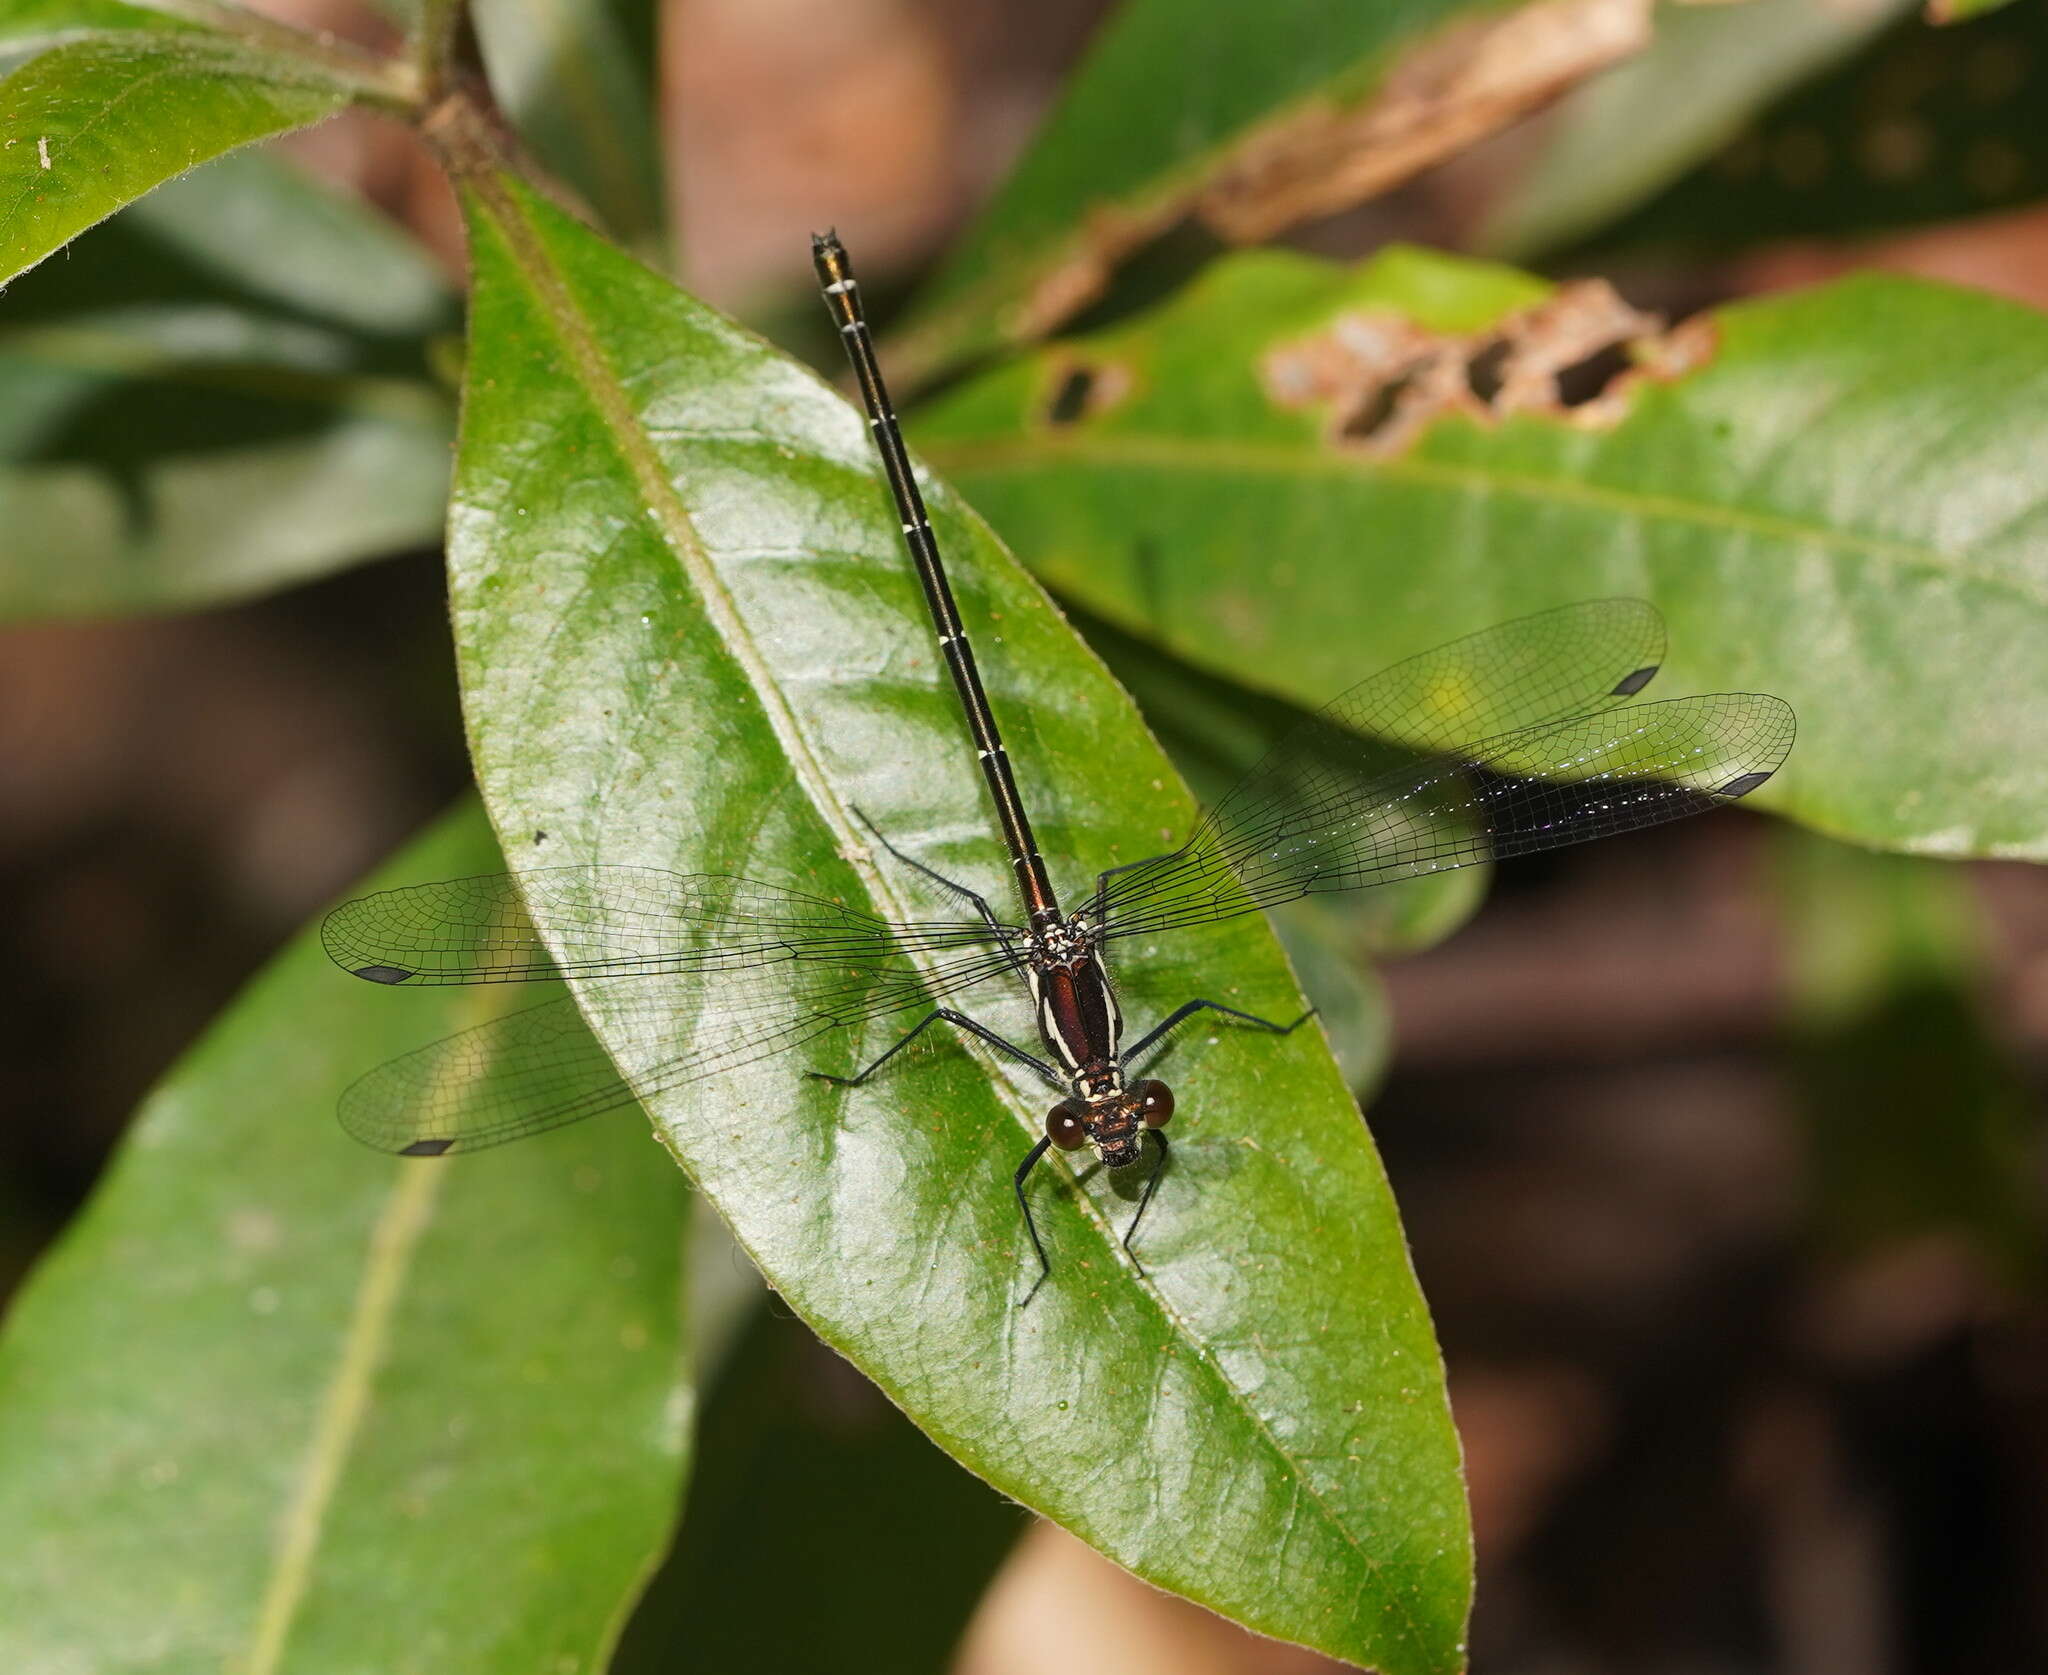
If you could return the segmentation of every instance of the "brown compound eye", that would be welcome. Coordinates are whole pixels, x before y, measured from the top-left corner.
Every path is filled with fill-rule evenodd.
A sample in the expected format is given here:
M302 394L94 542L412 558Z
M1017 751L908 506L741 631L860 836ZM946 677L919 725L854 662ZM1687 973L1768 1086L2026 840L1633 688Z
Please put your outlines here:
M1046 1121L1047 1136L1053 1144L1063 1150L1078 1149L1086 1140L1086 1123L1085 1108L1079 1101L1070 1099L1051 1108Z
M1133 1084L1129 1092L1136 1101L1146 1127L1156 1129L1162 1127L1173 1117L1175 1107L1174 1096L1166 1084L1157 1080L1146 1079Z

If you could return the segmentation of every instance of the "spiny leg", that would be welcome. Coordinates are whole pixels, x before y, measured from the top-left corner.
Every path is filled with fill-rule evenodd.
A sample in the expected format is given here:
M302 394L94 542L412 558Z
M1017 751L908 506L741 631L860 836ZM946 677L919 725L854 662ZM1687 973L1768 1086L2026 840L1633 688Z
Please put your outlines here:
M810 1077L840 1086L857 1087L863 1084L889 1060L910 1044L932 1023L944 1021L977 1037L996 1049L1031 1068L1052 1086L1064 1090L1067 1084L1049 1065L964 1014L942 1007L931 1012L865 1068L851 1076L844 1077L817 1071L806 1072Z
M896 860L939 885L955 898L971 905L995 935L1013 970L1021 973L1023 968L1013 946L1011 927L1004 926L996 917L987 899L966 886L946 877L900 850L892 842L856 804L851 811L878 843Z
M1138 1209L1122 1240L1123 1247L1132 1258L1142 1278L1145 1272L1132 1247L1132 1242L1166 1170L1170 1154L1169 1142L1163 1130L1151 1129L1144 1131L1158 1142L1159 1159L1143 1191Z
M1016 1170L1013 1179L1016 1200L1035 1250L1041 1263L1041 1274L1019 1307L1028 1304L1050 1274L1050 1264L1025 1193L1025 1178L1045 1154L1050 1144L1049 1138L1041 1137L1032 1147Z
M1212 1010L1281 1036L1289 1035L1316 1012L1312 1007L1290 1023L1283 1024L1204 998L1187 1003L1175 1011L1126 1051L1123 1056L1127 1067L1135 1068L1136 1061L1162 1041L1169 1033L1199 1011Z

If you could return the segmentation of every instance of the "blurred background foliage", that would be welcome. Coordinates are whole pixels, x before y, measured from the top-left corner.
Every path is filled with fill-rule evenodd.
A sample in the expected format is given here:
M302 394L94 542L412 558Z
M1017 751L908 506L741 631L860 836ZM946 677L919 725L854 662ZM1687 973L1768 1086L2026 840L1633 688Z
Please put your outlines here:
M2048 882L2026 862L1881 856L1742 812L1507 868L1490 882L1309 912L1285 930L1368 1106L1449 1362L1480 1544L1475 1661L1494 1670L2012 1671L2048 1660L2048 1311L2042 1295L2043 1095L2048 1089ZM0 960L13 978L0 1022L0 1286L17 1282L84 1202L133 1107L264 959L467 785L436 549L455 376L459 248L440 181L402 128L351 116L165 186L9 288L0 317L0 607L13 619L0 662ZM2048 307L2048 25L2028 0L1940 28L1906 5L1661 6L1649 51L1432 168L1290 226L1286 243L1349 259L1404 238L1612 280L1633 304L1669 317L1870 266L1948 279ZM478 8L480 47L530 142L638 252L823 366L834 349L811 297L802 234L815 222L854 227L883 305L912 299L1028 144L1111 10L1097 2L579 5L565 35L495 0ZM967 1477L853 1371L740 1283L740 1322L712 1350L681 1534L623 1637L617 1668L806 1669L829 1636L850 1668L1293 1671L1323 1666L1147 1590ZM1075 617L1203 793L1226 780L1290 714L1287 704L1076 608ZM1216 255L1218 234L1183 206L1161 215L1076 323L1125 321ZM374 46L392 37L376 13L306 0L291 15ZM1146 1438L1108 1433L1102 1469Z

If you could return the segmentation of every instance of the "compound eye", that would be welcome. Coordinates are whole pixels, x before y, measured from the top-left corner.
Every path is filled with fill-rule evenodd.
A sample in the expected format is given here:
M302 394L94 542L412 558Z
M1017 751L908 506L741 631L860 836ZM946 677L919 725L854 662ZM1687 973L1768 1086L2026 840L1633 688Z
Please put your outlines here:
M1046 1131L1051 1143L1063 1150L1078 1149L1086 1140L1085 1108L1076 1100L1067 1100L1053 1107L1047 1116Z
M1174 1096L1166 1084L1157 1080L1146 1079L1135 1083L1129 1091L1136 1100L1146 1126L1156 1129L1164 1126L1173 1116L1175 1108Z

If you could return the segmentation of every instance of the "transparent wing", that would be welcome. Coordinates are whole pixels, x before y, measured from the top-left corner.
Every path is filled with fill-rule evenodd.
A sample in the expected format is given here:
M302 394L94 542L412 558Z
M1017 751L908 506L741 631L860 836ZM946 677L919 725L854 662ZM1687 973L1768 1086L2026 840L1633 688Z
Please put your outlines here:
M369 981L418 986L657 974L746 967L797 958L884 964L903 952L992 944L996 935L980 920L895 922L798 890L720 875L680 875L649 868L589 865L443 881L385 891L343 904L322 922L322 944L338 966Z
M1293 733L1210 812L1184 849L1109 878L1099 899L1108 938L1120 938L1235 916L1320 891L1353 889L1641 829L1737 800L1766 781L1787 757L1795 734L1794 714L1781 700L1761 694L1718 694L1581 714L1435 754L1377 773L1352 770L1373 748L1320 717Z
M1641 692L1659 670L1665 654L1665 630L1660 614L1644 600L1618 598L1581 602L1499 624L1395 664L1340 694L1305 727L1318 733L1336 728L1420 753L1441 753L1546 722L1609 707ZM1266 760L1300 753L1301 745L1290 734Z
M540 1133L790 1050L817 1037L879 1017L912 1011L1012 969L1008 949L993 946L955 957L926 972L899 952L886 960L797 957L747 968L697 968L608 1009L615 1023L662 1040L663 1054L642 1077L623 1079L568 997L504 1016L389 1061L348 1087L340 1100L339 1120L350 1135L379 1150L407 1155L435 1155L474 1150Z

